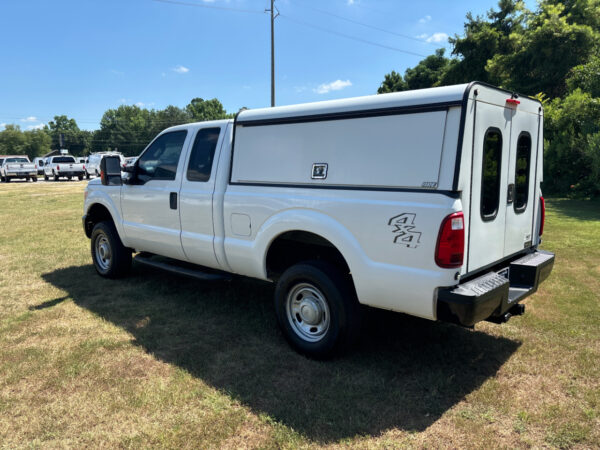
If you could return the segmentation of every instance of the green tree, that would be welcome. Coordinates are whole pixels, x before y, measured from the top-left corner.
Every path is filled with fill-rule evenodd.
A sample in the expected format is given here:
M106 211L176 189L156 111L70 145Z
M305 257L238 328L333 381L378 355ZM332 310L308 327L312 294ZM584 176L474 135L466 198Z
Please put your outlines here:
M486 68L492 79L502 86L530 95L543 92L552 97L558 97L567 93L566 79L573 67L586 63L594 52L598 45L598 34L589 26L569 22L563 4L551 4L542 2L538 13L529 15L527 29L521 33L511 33L510 38L514 50L509 53L497 54L488 61Z
M10 124L6 124L4 130L0 132L0 154L9 154L22 155L26 153L26 138L18 125Z
M438 86L444 74L448 69L450 65L450 59L444 57L445 49L441 48L436 50L434 55L430 55L418 63L414 68L410 68L405 71L404 79L409 89L420 89Z
M510 39L511 34L522 33L526 10L522 1L502 0L498 4L498 10L489 10L485 18L481 16L474 17L471 13L466 14L467 21L464 25L464 35L451 37L449 41L453 47L452 54L458 58L449 65L440 83L441 85L445 85L469 82L474 80L493 83L497 80L492 79L486 68L487 63L494 55L510 53L513 51L513 43Z
M571 71L569 76L566 81L568 90L571 92L578 88L585 92L589 93L593 97L600 97L600 57L595 55L586 63L575 67Z
M185 107L193 122L194 121L206 121L223 119L232 116L227 114L223 106L219 100L215 98L209 100L205 100L201 98L195 98Z
M24 151L32 161L36 157L41 156L51 151L51 145L52 141L50 136L46 130L42 129L38 130L24 131L25 147Z
M378 94L388 93L401 91L408 90L408 85L401 74L393 70L390 74L385 74L384 79L377 91Z
M69 149L73 146L79 144L79 134L80 130L74 118L69 119L66 115L56 115L53 120L48 122L48 128L52 143L52 148L56 149L60 149L60 135L64 134L64 143L63 147Z

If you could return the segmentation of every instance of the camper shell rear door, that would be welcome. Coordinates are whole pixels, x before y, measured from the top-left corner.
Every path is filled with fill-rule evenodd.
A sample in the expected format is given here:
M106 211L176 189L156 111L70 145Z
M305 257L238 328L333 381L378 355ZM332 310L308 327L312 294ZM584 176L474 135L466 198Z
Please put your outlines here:
M539 102L531 99L517 97L508 92L478 85L474 96L472 154L469 212L469 227L467 247L468 258L466 272L472 273L524 251L537 243L537 237L534 232L538 201L538 155L542 118Z

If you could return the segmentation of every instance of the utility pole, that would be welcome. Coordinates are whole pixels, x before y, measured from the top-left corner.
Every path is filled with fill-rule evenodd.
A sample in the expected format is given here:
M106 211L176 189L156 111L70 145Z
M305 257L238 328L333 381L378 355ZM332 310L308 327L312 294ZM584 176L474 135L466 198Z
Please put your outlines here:
M270 9L265 10L265 12L270 12L271 18L271 107L275 106L275 50L274 43L274 23L275 19L279 14L279 10L275 15L275 8L274 4L275 0L271 0L271 5Z

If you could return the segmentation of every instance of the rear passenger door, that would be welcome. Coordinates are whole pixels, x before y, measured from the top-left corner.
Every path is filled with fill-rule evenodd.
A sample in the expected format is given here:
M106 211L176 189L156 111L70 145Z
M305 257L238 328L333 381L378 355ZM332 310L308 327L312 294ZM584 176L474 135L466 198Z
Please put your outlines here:
M181 243L188 260L196 264L211 267L220 267L215 255L214 246L213 196L215 188L215 177L217 170L217 163L224 134L220 126L199 128L193 137L193 143L187 163L184 169L180 195Z
M507 189L507 184L511 135L512 109L483 102L476 101L472 163L471 196L469 220L468 255L467 272L480 268L499 260L504 256Z
M536 170L538 136L540 115L521 110L517 108L513 113L510 152L508 167L508 180L506 208L504 252L506 256L532 246L533 215L535 203Z

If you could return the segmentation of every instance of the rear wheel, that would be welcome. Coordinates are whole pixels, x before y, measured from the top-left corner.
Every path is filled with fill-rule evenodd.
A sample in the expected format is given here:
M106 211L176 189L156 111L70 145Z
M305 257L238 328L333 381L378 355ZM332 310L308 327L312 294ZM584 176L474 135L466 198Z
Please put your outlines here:
M32 176L34 177L31 177L32 182L36 182L38 181L38 177L36 176Z
M277 283L275 294L275 306L278 322L288 342L299 352L314 358L326 358L346 349L354 342L360 327L360 307L349 276L342 273L336 266L320 261L311 261L297 264L286 270Z
M112 278L122 277L128 273L131 267L132 256L130 250L123 246L113 223L109 221L105 221L99 223L94 226L91 237L91 251L92 257L96 271L103 277Z
M6 183L10 182L11 178L7 176L5 178L5 182L8 182Z
M54 181L59 181L59 176L58 174L53 172L54 176Z
M83 175L80 175L77 177L79 181L82 181L83 179Z
M85 176L88 181L90 179L90 175L86 170Z

